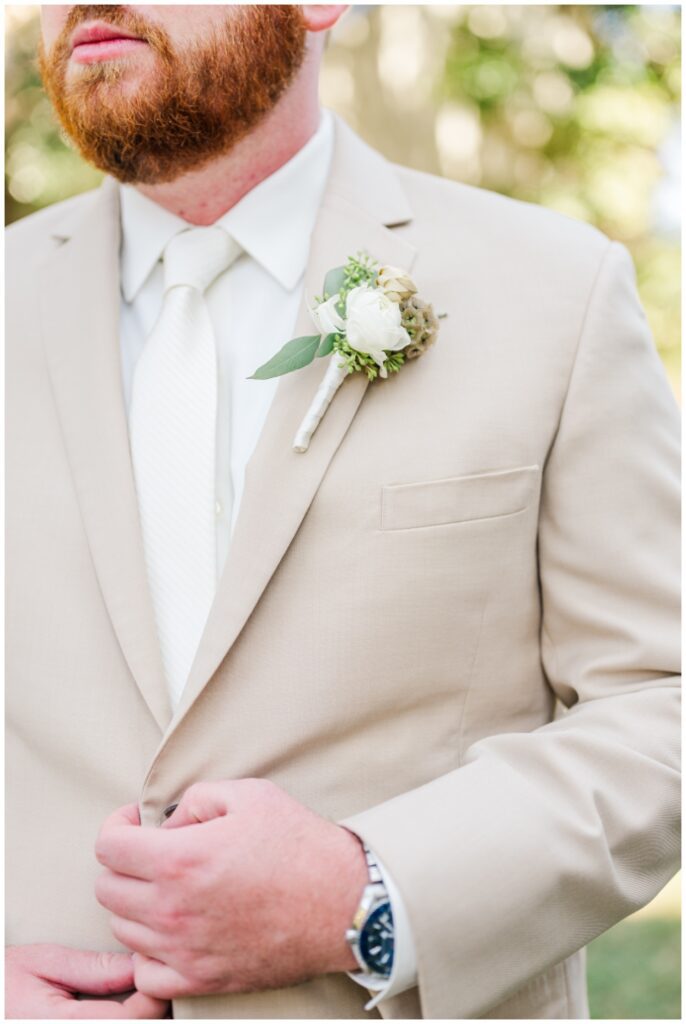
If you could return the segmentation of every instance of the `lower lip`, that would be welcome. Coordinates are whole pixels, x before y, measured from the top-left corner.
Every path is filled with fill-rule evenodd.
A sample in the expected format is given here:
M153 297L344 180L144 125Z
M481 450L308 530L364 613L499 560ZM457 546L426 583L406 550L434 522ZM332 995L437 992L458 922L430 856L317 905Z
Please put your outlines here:
M99 41L80 44L73 48L71 56L74 61L86 64L105 60L109 60L128 55L137 49L147 45L143 40L119 37Z

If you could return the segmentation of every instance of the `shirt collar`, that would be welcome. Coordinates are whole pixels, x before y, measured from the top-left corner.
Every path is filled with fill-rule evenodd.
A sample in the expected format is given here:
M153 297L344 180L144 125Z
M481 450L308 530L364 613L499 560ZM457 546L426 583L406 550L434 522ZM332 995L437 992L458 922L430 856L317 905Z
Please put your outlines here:
M285 289L290 290L297 284L306 267L312 232L328 175L333 148L333 117L324 107L317 131L291 158L242 197L240 201L215 222L233 236L245 251L266 269ZM121 259L121 282L125 301L131 302L162 255L167 242L176 234L189 226L188 222L164 209L129 185L120 185L122 238Z

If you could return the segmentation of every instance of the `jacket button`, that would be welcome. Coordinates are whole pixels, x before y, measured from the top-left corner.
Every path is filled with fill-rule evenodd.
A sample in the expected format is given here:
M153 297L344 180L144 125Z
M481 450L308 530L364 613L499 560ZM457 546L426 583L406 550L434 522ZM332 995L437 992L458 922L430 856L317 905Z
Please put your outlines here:
M178 801L169 805L164 809L160 823L170 818L178 806Z

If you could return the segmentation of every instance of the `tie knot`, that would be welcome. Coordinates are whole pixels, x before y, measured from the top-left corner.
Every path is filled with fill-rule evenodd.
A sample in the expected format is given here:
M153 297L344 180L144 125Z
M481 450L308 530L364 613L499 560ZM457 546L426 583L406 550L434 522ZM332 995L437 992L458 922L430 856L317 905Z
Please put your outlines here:
M236 241L225 231L218 227L211 226L193 228L179 232L166 245L163 258L164 270L165 292L179 284L195 288L202 294L209 286L238 256L242 250Z

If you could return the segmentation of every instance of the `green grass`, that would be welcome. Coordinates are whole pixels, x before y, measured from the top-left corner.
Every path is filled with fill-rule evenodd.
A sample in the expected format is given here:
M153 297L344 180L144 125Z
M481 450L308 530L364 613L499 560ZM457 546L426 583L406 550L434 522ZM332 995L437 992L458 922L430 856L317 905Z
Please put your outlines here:
M681 1019L680 992L680 921L675 918L636 917L625 920L594 941L588 948L588 977L591 1017L595 1019Z

